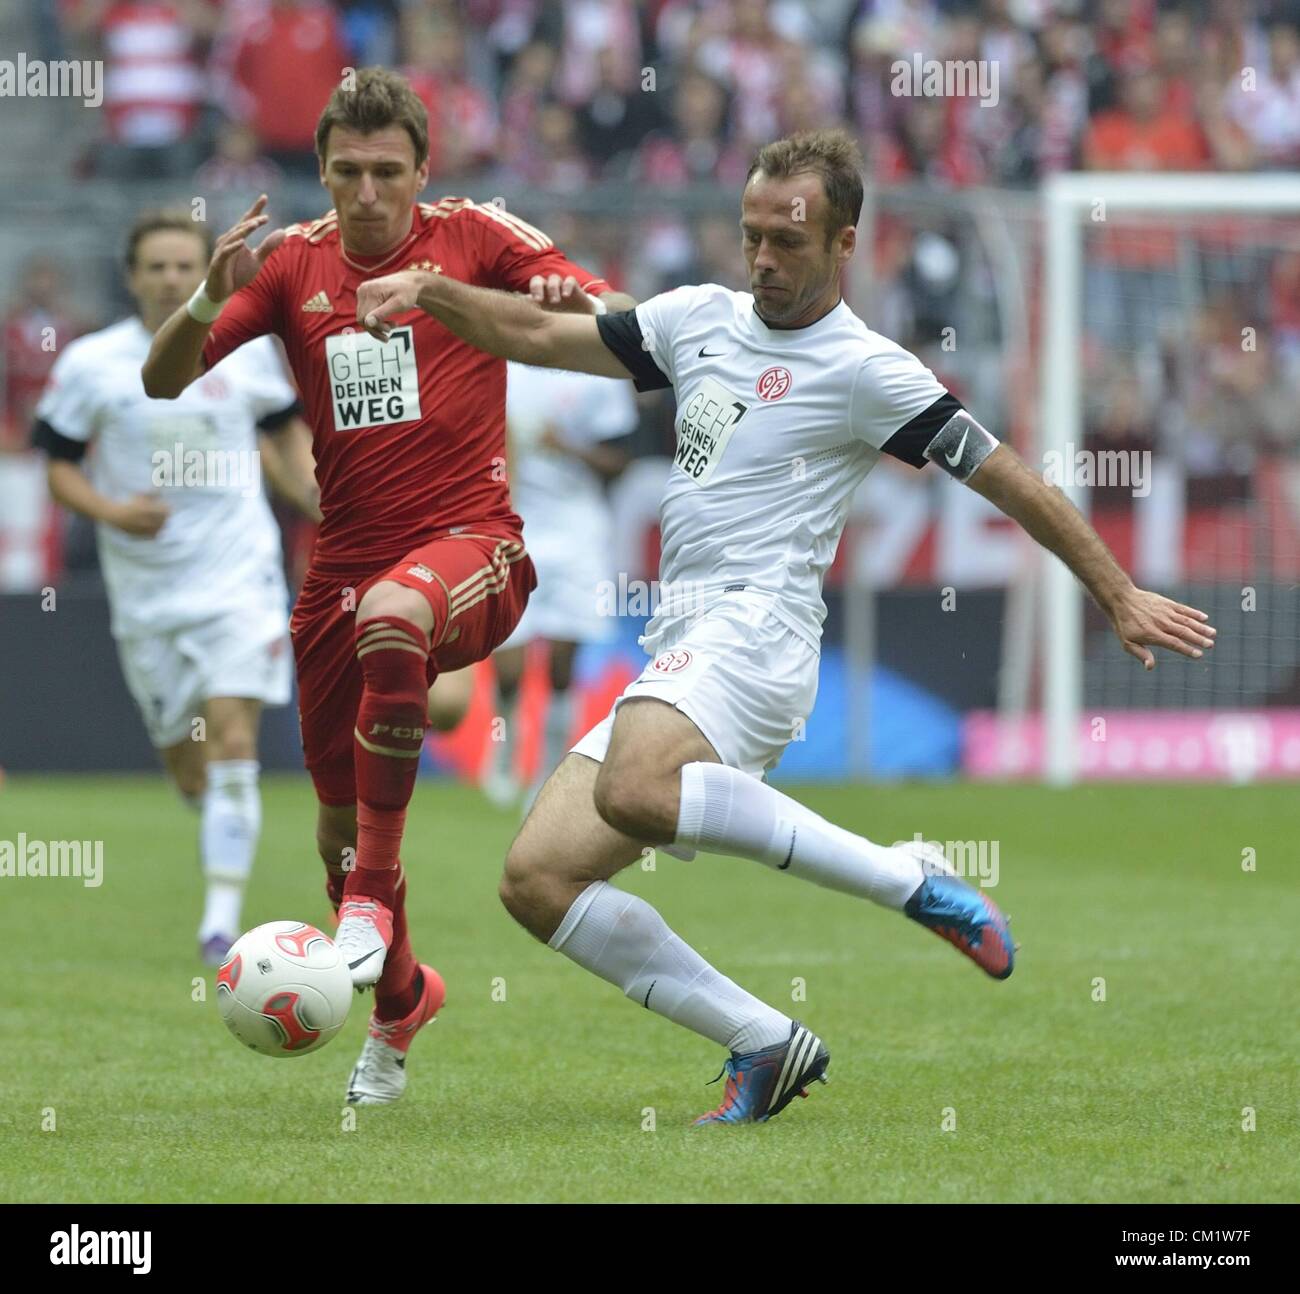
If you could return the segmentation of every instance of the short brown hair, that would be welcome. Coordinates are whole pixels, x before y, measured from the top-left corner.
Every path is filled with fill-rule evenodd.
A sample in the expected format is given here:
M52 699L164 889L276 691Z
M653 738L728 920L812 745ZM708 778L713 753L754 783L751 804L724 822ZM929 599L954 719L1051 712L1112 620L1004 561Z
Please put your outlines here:
M857 225L863 201L862 155L855 141L841 127L801 132L765 145L757 152L746 176L746 185L758 170L772 178L785 178L810 171L819 176L828 200L828 241L844 225Z
M127 236L125 262L127 270L134 270L141 241L150 234L161 231L175 231L193 234L202 240L204 247L204 261L210 260L214 245L213 235L206 224L194 218L185 208L148 210L140 214L133 223Z
M315 133L315 150L323 166L331 128L338 126L369 134L393 125L404 127L413 142L416 169L427 160L429 148L428 121L425 106L402 76L382 67L373 66L360 69L356 74L355 85L350 88L346 82L336 87L318 121Z

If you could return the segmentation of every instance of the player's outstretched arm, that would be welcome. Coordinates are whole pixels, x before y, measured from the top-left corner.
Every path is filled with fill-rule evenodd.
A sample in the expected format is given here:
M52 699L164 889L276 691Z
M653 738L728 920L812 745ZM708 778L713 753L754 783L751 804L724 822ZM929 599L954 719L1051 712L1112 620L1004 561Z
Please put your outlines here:
M545 276L539 274L532 277L529 284L529 293L533 301L539 306L553 310L563 310L584 314L593 314L599 312L589 304L594 300L600 300L608 311L623 311L635 308L637 301L628 294L615 291L600 293L595 299L580 289L576 278L572 276L562 277L556 273Z
M527 364L622 378L632 376L602 341L594 315L548 312L523 296L467 285L438 274L419 271L407 271L365 282L357 291L357 321L372 335L386 340L395 318L418 308L433 316L456 335L488 353Z
M179 308L156 332L142 372L145 394L152 398L173 399L203 373L202 350L218 308L237 290L251 281L267 258L284 240L285 230L271 231L256 249L248 248L246 239L269 220L264 211L268 199L263 193L238 223L217 239L206 279L202 289L212 313L206 322L191 313L191 302Z
M1000 443L965 482L1019 524L1034 540L1060 557L1083 584L1108 617L1125 650L1152 670L1156 660L1149 647L1160 647L1196 659L1213 646L1216 630L1208 624L1207 613L1136 587L1093 528L1058 487L1048 485L1022 462L1010 447Z

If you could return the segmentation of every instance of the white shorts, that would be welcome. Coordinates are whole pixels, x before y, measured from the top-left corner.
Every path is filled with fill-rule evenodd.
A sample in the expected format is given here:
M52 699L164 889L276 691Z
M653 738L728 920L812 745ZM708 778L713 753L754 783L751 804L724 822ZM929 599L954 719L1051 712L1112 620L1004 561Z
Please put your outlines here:
M202 712L204 701L217 696L255 699L269 705L283 705L291 698L292 656L285 609L280 606L264 608L251 616L245 608L161 634L119 639L117 645L124 676L143 718L152 744L161 749L192 737L191 721Z
M770 611L771 595L740 592L724 596L704 611L685 618L660 636L659 652L615 702L609 714L572 748L574 752L602 762L608 749L618 705L629 698L656 698L672 704L696 724L724 764L759 778L776 766L788 743L800 738L815 701L818 682L819 652Z
M512 633L499 650L523 646L537 638L578 643L608 643L615 637L614 607L602 607L601 582L608 579L604 566L605 548L541 539L536 549L526 535L529 554L537 571L538 585L530 595L523 615Z

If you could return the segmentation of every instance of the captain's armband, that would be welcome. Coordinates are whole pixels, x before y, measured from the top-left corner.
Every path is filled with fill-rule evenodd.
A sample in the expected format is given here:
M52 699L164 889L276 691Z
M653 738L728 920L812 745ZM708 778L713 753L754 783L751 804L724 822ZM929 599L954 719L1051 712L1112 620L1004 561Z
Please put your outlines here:
M923 456L963 483L968 481L981 464L998 447L999 441L976 421L965 409L957 412L941 427L923 451Z

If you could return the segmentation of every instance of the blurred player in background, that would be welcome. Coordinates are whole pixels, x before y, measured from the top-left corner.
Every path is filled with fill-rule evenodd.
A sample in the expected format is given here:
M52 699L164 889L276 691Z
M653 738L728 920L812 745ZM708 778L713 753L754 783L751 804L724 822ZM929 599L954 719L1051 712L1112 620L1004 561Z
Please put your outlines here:
M582 374L510 364L507 370L507 418L512 496L525 525L525 535L540 581L515 631L494 656L498 714L504 718L504 741L494 742L484 789L491 801L504 808L518 797L516 707L529 644L541 638L548 645L549 689L543 728L543 755L527 804L566 752L573 727L572 669L579 644L609 643L614 634L612 611L600 606L599 585L608 578L614 528L604 489L629 463L638 413L629 383Z
M267 223L265 195L217 243L204 285L161 327L144 368L145 389L172 399L245 341L273 332L283 339L312 427L324 518L292 620L304 754L319 802L317 843L340 920L336 938L358 987L376 987L367 1043L348 1083L347 1101L367 1105L396 1100L406 1088L406 1056L415 1033L437 1014L446 991L435 969L416 962L408 936L399 850L424 738L429 688L439 673L461 669L489 655L515 628L535 579L508 491L505 455L505 364L462 342L420 311L383 342L356 327L356 290L368 277L415 267L589 314L631 301L560 254L545 234L501 208L458 198L416 203L429 177L428 113L401 77L377 67L350 74L329 99L317 123L316 152L334 208L316 222L270 231L254 252L245 241Z
M266 338L232 354L175 404L146 397L139 372L156 329L202 282L211 248L210 237L187 213L150 212L139 217L129 236L125 272L138 314L63 347L35 413L33 443L47 454L49 488L56 501L96 522L100 559L123 673L164 765L186 803L201 811L200 853L208 890L198 934L203 959L218 965L241 930L241 904L260 834L257 743L260 708L290 699L288 604L279 532L261 487L261 471L306 514L318 517L309 432L298 416L300 407L274 344ZM88 473L82 461L93 445Z
M708 284L665 292L630 310L594 319L555 316L437 275L396 273L361 286L357 320L381 336L415 304L473 343L512 360L609 376L632 375L639 390L673 388L677 406L677 451L661 505L661 601L642 641L654 659L549 778L507 856L501 893L508 910L537 937L643 1006L728 1048L723 1101L696 1123L765 1122L825 1074L830 1054L815 1033L728 979L680 938L647 901L607 882L656 844L689 858L698 850L741 857L902 913L947 940L995 979L1013 973L1015 948L1006 919L994 903L925 846L883 846L839 827L763 781L811 712L817 689L824 575L834 557L854 490L885 453L920 469L930 461L987 498L1069 566L1102 607L1125 650L1153 668L1152 645L1197 658L1214 643L1205 613L1135 586L1079 511L977 422L914 355L863 325L840 296L841 275L854 251L863 195L860 151L845 131L828 129L777 141L759 150L743 191L740 228L751 293Z

